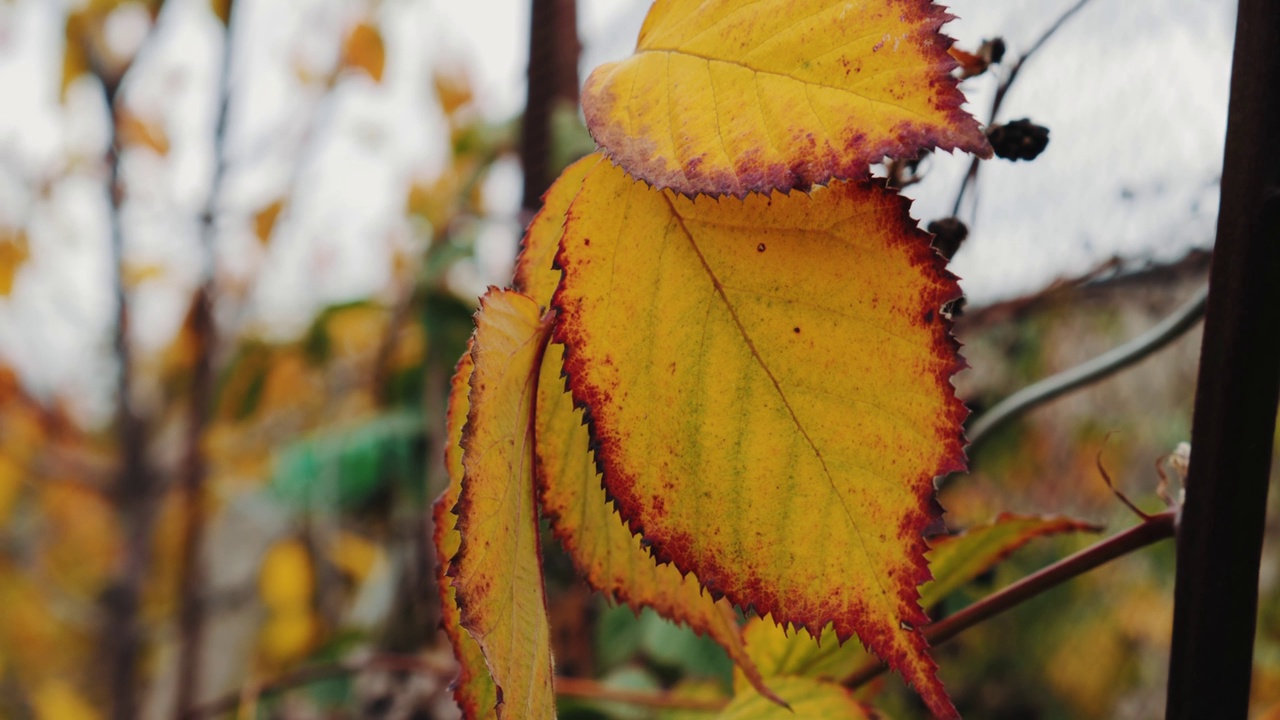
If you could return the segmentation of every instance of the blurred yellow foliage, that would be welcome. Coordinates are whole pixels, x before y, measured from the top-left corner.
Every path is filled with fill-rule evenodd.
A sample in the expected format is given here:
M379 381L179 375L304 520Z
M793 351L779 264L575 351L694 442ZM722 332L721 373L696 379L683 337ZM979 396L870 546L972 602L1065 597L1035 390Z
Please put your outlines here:
M13 458L6 454L0 453L0 523L6 522L21 492L25 476L25 468L18 464Z
M301 607L309 607L315 588L314 574L311 557L308 548L301 540L289 539L280 542L271 547L264 556L259 573L259 591L264 604L273 611L286 611Z
M39 720L96 720L102 716L92 703L77 692L73 686L61 679L50 679L40 684L33 693L32 701L35 717Z
M284 207L284 199L278 199L256 212L254 216L254 231L261 244L265 246L270 242L275 226Z
M334 540L330 552L333 564L357 582L362 582L383 555L381 546L361 536L348 531L341 531Z
M5 229L0 231L0 297L8 296L12 290L17 271L29 258L28 244L25 232L18 230Z
M384 308L372 305L356 305L333 313L326 322L325 329L329 338L333 359L338 360L373 356L380 346L389 318L387 312Z
M145 147L162 156L167 155L170 149L170 143L163 126L156 122L149 122L128 111L122 111L117 113L116 121L117 125L117 133L123 145L136 145Z
M375 82L381 82L385 63L385 48L381 33L375 26L367 22L363 22L356 25L351 31L344 42L342 63L344 67L358 69L364 72Z
M39 485L37 501L49 530L41 549L50 572L63 587L85 597L94 597L101 591L116 563L121 549L121 538L111 505L103 495L92 489L72 481L50 481Z

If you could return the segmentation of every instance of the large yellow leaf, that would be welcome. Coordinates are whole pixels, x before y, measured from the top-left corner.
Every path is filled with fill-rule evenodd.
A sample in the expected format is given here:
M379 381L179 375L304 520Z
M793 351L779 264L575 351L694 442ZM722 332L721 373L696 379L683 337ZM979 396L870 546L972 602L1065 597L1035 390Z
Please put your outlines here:
M550 346L542 365L536 417L536 474L543 507L554 533L587 583L594 589L636 609L648 606L669 619L686 624L719 643L759 692L775 700L747 651L732 604L709 597L694 574L681 574L674 566L658 564L620 519L605 495L589 444L590 439L580 410L575 408L562 378L563 345ZM548 306L561 274L552 267L568 209L588 173L603 161L599 155L588 156L568 167L544 197L544 206L529 227L515 273L516 288Z
M536 720L555 716L553 673L533 478L533 414L537 379L548 332L537 304L519 293L493 289L482 298L473 344L468 416L461 439L464 473L456 513L461 545L448 570L454 586L462 624L479 643L498 691L498 717Z
M459 666L459 673L453 685L454 698L468 720L496 717L497 693L479 645L462 627L456 592L447 576L450 559L457 553L462 539L456 528L456 516L451 512L457 501L464 473L461 446L462 434L469 408L470 377L473 367L470 344L460 360L451 382L447 420L447 443L445 457L449 483L433 507L434 534L437 562L436 578L441 598L441 624L450 641Z
M989 155L990 149L975 120L961 109L963 98L949 72L957 65L947 52L952 41L937 31L951 16L927 0L657 0L650 11L632 58L598 67L587 80L582 104L591 134L610 157L638 178L685 194L744 195L751 191L802 189L834 179L860 178L883 157L910 158L927 148L960 149Z
M565 275L552 303L559 311L555 339L567 347L565 366L575 398L587 407L607 490L633 531L645 536L658 560L695 574L712 593L783 622L818 631L831 621L842 639L855 634L915 686L938 716L953 715L917 627L927 622L915 588L929 578L922 533L938 516L932 478L964 467L960 423L966 413L948 381L960 362L940 307L957 294L957 285L906 212L907 201L877 186L843 183L808 194L689 200L633 182L621 169L601 163L588 175L570 210L557 260Z
M936 604L951 593L974 579L1035 538L1066 532L1097 531L1097 526L1069 518L1002 514L993 522L971 528L958 535L934 537L930 541L929 564L934 580L920 587L921 604L926 607ZM871 659L856 643L838 644L833 627L824 629L820 645L806 632L788 632L769 622L757 619L748 623L745 632L751 654L764 676L794 675L842 682ZM749 678L741 677L734 682L740 692L746 691Z
M737 695L728 707L717 716L717 720L796 720L801 718L831 720L872 720L879 716L854 698L849 690L829 682L797 677L777 678L773 683L777 691L787 702L790 708L782 707L757 694L749 692Z

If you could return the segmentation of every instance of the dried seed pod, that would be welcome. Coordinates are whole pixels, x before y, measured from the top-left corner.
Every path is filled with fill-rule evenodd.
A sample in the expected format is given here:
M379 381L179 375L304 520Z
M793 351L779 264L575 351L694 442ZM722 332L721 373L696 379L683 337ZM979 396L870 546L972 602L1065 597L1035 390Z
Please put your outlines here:
M968 229L964 222L955 217L947 217L930 222L925 230L934 235L932 246L945 258L950 260L968 235Z
M991 126L987 131L987 136L996 156L1014 161L1021 160L1033 160L1045 150L1049 141L1049 129L1033 123L1025 118L1000 125Z

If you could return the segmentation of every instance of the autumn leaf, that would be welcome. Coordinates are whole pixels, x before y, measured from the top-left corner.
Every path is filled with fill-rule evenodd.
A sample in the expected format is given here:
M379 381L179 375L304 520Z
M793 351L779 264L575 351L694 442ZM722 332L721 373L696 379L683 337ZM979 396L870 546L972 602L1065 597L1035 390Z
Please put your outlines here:
M270 241L275 227L285 204L283 199L277 199L255 213L253 220L255 233L261 245L266 246Z
M21 231L0 230L0 297L6 297L11 293L18 270L29 258L28 242L25 233Z
M937 716L954 716L917 627L927 622L915 588L929 578L922 533L940 514L933 500L933 477L964 468L960 424L966 413L949 382L960 361L940 306L957 295L957 285L906 212L907 201L875 185L840 183L813 193L695 201L633 182L621 169L601 163L588 175L570 210L557 260L565 274L552 304L560 313L554 338L567 347L565 366L574 397L587 407L605 486L630 528L651 543L656 559L695 574L712 593L781 622L818 630L832 622L842 640L855 634L915 686Z
M231 5L230 0L209 0L209 9L224 27L229 26Z
M354 26L344 41L342 53L342 67L356 69L364 72L376 83L381 83L385 62L385 50L383 38L377 27L367 22L363 22Z
M850 691L834 683L799 677L774 678L771 683L776 690L787 702L790 708L780 706L757 694L749 692L737 695L727 708L716 716L716 720L795 720L799 718L820 718L832 720L873 720L879 716L853 697Z
M441 624L450 641L459 666L459 673L453 685L454 698L469 720L496 717L497 693L479 645L462 627L455 589L447 576L450 560L458 551L461 541L452 509L456 505L464 473L461 445L463 429L470 406L468 396L470 389L469 382L473 366L470 344L460 360L451 382L448 406L445 460L449 479L446 489L433 505L434 537L437 561L436 579L441 598Z
M162 125L152 122L148 122L133 113L126 111L119 111L116 118L118 136L124 145L132 145L146 147L161 156L167 155L170 149L170 142Z
M470 378L469 409L461 440L464 475L455 511L461 544L447 571L454 585L462 624L479 643L498 691L498 717L539 719L555 717L555 697L533 473L533 415L537 378L548 331L537 304L519 293L493 289L482 298L471 354L475 365Z
M866 177L869 166L887 157L909 159L925 148L960 149L988 156L991 151L976 121L960 108L964 100L950 71L957 65L947 51L952 41L938 31L952 16L926 0L761 0L745 3L735 0L657 0L648 14L633 57L598 67L586 81L582 102L589 131L607 155L636 177L683 194L743 195L753 191L804 189L834 180Z
M554 533L590 587L638 610L648 606L669 619L685 624L719 643L761 694L775 699L747 652L733 606L725 600L716 601L704 592L695 574L683 574L671 565L656 565L651 555L618 517L601 486L581 411L575 408L561 376L563 345L555 344L548 348L541 370L536 418L536 474L543 507ZM552 265L570 203L581 187L584 177L603 160L598 154L581 159L566 169L544 198L544 206L528 228L515 274L515 287L545 306L549 305L561 274Z
M971 528L958 535L934 537L930 540L929 567L935 579L920 588L921 605L932 606L988 570L1034 539L1067 532L1096 532L1097 526L1069 518L1002 514L993 522ZM767 679L777 675L793 675L843 682L871 659L858 643L838 643L834 629L829 626L823 631L820 644L806 632L788 632L766 620L755 619L749 622L745 630L749 651ZM744 690L750 679L736 678L735 685Z

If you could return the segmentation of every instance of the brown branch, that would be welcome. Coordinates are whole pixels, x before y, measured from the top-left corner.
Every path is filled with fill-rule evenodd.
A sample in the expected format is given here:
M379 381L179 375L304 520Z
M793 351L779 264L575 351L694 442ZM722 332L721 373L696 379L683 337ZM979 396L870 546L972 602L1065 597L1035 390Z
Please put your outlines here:
M922 628L923 635L931 645L940 645L963 631L1105 563L1174 535L1176 522L1174 512L1169 511L1150 516L1149 520L1089 547L1028 576L978 601L953 615ZM847 687L856 688L872 680L888 668L874 658L852 674L843 682Z
M552 140L551 119L557 104L563 102L576 105L578 98L578 63L580 48L576 22L576 0L533 0L531 12L527 101L521 129L520 157L524 174L523 209L530 213L540 208L542 195L552 182L554 169L550 167Z
M1077 2L1062 13L1016 61L1011 65L1008 73L998 84L986 126L990 128L994 123L1008 92L1012 87L1024 65L1065 25L1067 21L1085 7L1091 0L1077 0ZM958 217L963 199L969 186L977 181L980 165L980 158L974 156L971 161L969 168L957 192L951 215ZM974 225L971 218L970 226Z
M213 316L215 265L216 221L227 165L225 151L232 63L232 34L235 0L227 0L225 8L226 27L220 75L217 91L219 103L213 138L214 170L203 216L201 237L202 281L193 298L190 320L195 355L183 458L178 482L183 500L183 513L179 591L179 650L175 707L175 716L181 718L198 696L205 619L204 570L200 555L204 538L206 510L204 500L207 465L201 442L210 417L215 381L213 358L218 341L216 324Z

